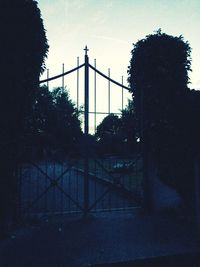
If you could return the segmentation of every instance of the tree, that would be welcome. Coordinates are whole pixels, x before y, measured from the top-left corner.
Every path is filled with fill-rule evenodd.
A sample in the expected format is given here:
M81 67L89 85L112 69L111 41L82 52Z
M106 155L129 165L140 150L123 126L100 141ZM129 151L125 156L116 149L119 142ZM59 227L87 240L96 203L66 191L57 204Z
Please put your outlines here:
M108 116L104 118L102 122L98 125L97 130L95 135L99 145L99 149L104 153L111 154L116 154L120 155L127 156L136 152L136 136L135 127L134 112L134 108L133 101L129 101L128 104L124 110L123 109L121 117L113 114L109 114Z
M116 115L112 114L109 114L109 115L105 117L101 123L97 126L96 134L95 135L97 140L99 144L99 149L101 153L106 154L114 154L119 153L119 148L122 141L121 138L119 131L121 127L121 122L120 118Z
M135 107L134 102L133 100L129 100L127 105L123 111L122 109L121 124L120 135L122 136L123 146L124 146L123 150L124 150L126 155L132 154L137 152L137 144L138 146L137 139L136 125L135 114Z
M21 140L24 135L27 117L32 108L38 84L40 73L45 69L44 60L47 55L48 49L47 39L40 12L36 1L32 0L5 1L0 2L0 32L1 36L0 49L1 64L0 107L0 122L1 126L0 137L0 154L2 160L0 170L0 186L1 190L0 195L0 218L5 218L10 211L10 208L14 205L16 193L16 178L13 174L18 161L18 153L21 148Z
M182 36L174 37L161 32L159 29L155 34L148 35L143 39L138 41L131 52L132 56L128 70L129 76L129 83L132 91L135 96L136 111L136 115L140 122L140 128L142 127L141 122L145 128L145 126L149 128L149 126L169 118L171 113L171 118L174 114L174 107L177 103L177 99L189 91L187 86L189 81L188 74L191 64L191 60L190 55L191 49L188 43L184 41Z
M186 201L191 203L191 196L194 191L194 185L192 177L192 158L190 148L188 125L188 107L187 103L190 92L188 85L189 80L188 73L191 69L191 56L190 58L191 49L188 42L185 42L182 36L176 37L165 34L159 30L154 34L148 35L143 39L138 41L134 46L130 63L130 66L128 70L131 89L135 97L136 109L136 115L138 123L140 135L145 151L152 154L156 161L160 179L167 184L174 187L183 197Z
M59 87L60 88L55 88L52 92L53 99L53 103L55 110L55 120L56 118L55 124L52 130L52 134L56 137L58 147L62 148L65 152L69 152L78 153L80 143L80 139L82 135L81 124L81 122L79 118L80 112L75 108L75 104L73 103L69 97L69 93L65 90L64 89Z
M79 118L80 113L76 109L74 104L69 97L69 94L67 90L60 87L52 89L54 90L50 92L46 86L43 86L38 89L34 107L34 111L31 115L28 126L30 135L29 139L33 143L29 145L31 145L32 149L37 150L37 157L49 156L52 155L53 151L59 156L65 156L70 153L76 154L79 153L80 146L80 141L82 134L81 126L81 122Z
M0 45L2 78L1 76L1 110L0 114L4 114L1 118L1 123L3 127L9 130L10 138L12 139L16 137L16 135L24 130L24 119L31 109L35 96L40 74L44 69L44 60L47 55L48 47L46 36L39 8L37 6L37 2L33 0L18 0L11 3L8 1L1 2L0 7L1 12L0 21L1 41ZM11 121L8 125L7 121ZM6 135L7 137L8 132L7 130Z
M187 124L188 135L189 145L192 153L194 157L198 157L199 156L200 146L200 126L199 122L200 110L200 91L198 90L194 90L193 88L188 95L187 101L186 105L188 106L186 121L187 119Z
M51 92L49 91L47 86L42 86L37 89L35 101L33 105L32 111L29 115L26 121L26 133L24 141L24 145L25 149L22 153L23 160L25 159L27 160L31 158L34 159L34 157L42 157L47 149L47 147L52 148L52 134L51 135L52 130L55 126L55 108L53 102L53 97Z

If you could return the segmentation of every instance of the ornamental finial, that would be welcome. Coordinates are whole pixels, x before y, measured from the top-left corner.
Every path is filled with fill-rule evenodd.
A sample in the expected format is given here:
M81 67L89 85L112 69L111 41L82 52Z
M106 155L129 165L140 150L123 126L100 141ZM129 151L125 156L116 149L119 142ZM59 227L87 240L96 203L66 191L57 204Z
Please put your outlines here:
M88 54L86 53L90 50L87 48L87 44L84 49L85 53L86 56Z

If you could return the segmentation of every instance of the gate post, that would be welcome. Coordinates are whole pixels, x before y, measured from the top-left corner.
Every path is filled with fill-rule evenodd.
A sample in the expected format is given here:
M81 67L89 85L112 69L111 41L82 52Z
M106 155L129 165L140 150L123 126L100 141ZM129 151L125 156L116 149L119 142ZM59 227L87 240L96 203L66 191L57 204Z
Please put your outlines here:
M85 86L84 91L85 89L84 104L84 133L85 137L84 144L84 216L87 216L88 211L89 207L89 160L87 151L88 143L89 123L89 59L87 53L89 50L86 45L85 49L85 77L84 75L85 82Z
M145 108L145 95L144 88L142 88L138 99L139 99L140 103L138 103L140 115L139 114L140 120L140 133L142 141L141 147L142 151L142 157L143 171L144 195L143 210L144 208L145 213L150 214L153 212L154 207L152 191L152 183L153 183L152 179L154 175L153 168L155 167L152 160L152 156L150 152L150 145L149 134L147 131L147 124L148 126L147 116Z
M196 224L199 231L200 229L200 155L199 155L195 158L194 163L194 173L195 177L194 175L195 183L195 208Z

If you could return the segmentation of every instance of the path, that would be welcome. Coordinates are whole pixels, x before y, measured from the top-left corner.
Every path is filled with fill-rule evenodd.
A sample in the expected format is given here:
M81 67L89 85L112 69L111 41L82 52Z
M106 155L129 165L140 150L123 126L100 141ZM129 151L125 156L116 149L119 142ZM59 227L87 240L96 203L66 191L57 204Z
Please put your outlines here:
M45 220L38 224L30 226L23 230L17 232L10 239L0 242L0 267L7 267L81 267L92 266L95 264L114 263L158 256L199 251L200 247L200 237L194 228L184 222L174 218L169 218L165 216L145 216L135 211L133 214L119 213L107 213L103 214L99 217L93 217L83 220L82 218L76 219L53 218L49 220ZM117 267L130 266L135 266L118 264ZM186 267L200 267L197 263L195 266L191 265ZM112 265L104 265L107 267Z

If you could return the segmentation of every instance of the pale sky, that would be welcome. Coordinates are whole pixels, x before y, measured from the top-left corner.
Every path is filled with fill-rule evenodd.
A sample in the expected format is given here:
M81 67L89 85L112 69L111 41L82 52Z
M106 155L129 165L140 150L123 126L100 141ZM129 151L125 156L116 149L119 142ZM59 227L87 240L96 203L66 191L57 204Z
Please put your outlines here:
M200 26L200 0L39 0L38 5L41 11L49 42L50 47L48 59L45 63L50 70L50 76L61 73L62 67L62 63L65 63L65 70L75 67L78 55L80 58L80 65L84 61L84 53L83 48L88 44L90 62L93 66L94 59L96 58L98 68L107 74L110 67L111 69L111 77L121 82L121 76L124 75L124 82L127 78L127 68L129 64L133 43L160 28L165 33L176 36L183 35L185 40L189 41L192 48L192 73L190 74L191 82L190 88L200 88L200 36L199 32ZM75 96L75 89L69 80L66 85L71 88L70 94ZM98 98L103 98L104 102L107 102L105 93ZM116 88L114 93L121 90L120 88ZM102 91L102 85L103 81L99 82Z

